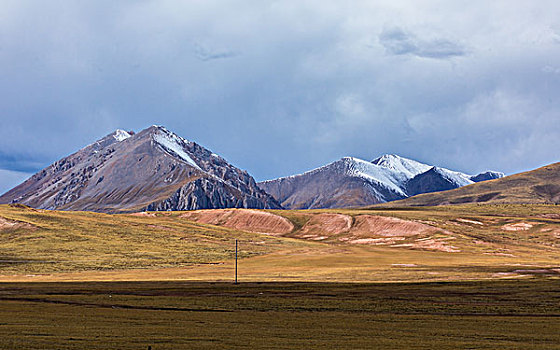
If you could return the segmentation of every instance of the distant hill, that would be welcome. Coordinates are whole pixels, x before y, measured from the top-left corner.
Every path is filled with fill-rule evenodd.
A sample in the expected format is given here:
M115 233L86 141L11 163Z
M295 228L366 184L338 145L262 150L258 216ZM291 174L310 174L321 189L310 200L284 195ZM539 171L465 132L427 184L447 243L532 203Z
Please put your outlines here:
M230 164L224 159L194 142L182 138L161 126L152 126L136 134L118 130L38 172L26 181L0 197L0 203L21 203L35 208L69 210L82 210L104 212L128 212L146 210L181 210L219 208L281 208L277 201L258 187L252 176Z
M455 188L494 178L502 177L503 173L490 171L475 175L468 175L463 173L425 164L393 154L387 154L375 159L371 162L351 157L346 157L334 162L302 174L290 176L258 183L261 188L270 194L284 207L288 209L338 208L363 206L403 199L416 194L446 190Z
M474 203L498 203L521 204L527 203L536 204L560 204L560 163L555 163L531 171L479 183L447 191L435 193L423 194L391 203L392 206L429 206L453 204Z

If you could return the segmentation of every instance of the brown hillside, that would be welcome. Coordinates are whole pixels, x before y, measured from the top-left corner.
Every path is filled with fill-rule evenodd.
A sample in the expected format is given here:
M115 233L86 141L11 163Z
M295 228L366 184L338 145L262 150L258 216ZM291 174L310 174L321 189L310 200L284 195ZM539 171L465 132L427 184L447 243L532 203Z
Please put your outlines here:
M555 163L534 170L494 180L477 183L471 185L448 191L418 195L410 198L390 203L389 206L429 206L453 204L478 203L490 203L501 204L505 203L514 204L560 204L560 163Z

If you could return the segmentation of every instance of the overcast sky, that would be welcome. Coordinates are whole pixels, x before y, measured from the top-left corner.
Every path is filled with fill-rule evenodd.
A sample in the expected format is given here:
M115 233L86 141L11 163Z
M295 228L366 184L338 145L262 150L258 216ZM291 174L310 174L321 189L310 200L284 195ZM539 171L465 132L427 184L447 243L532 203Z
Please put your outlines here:
M119 128L137 131L157 123L216 152L260 181L305 171L349 155L369 160L385 153L395 153L428 163L470 173L491 169L513 173L559 161L560 139L560 1L301 1L112 1L46 1L0 0L0 193L36 171Z

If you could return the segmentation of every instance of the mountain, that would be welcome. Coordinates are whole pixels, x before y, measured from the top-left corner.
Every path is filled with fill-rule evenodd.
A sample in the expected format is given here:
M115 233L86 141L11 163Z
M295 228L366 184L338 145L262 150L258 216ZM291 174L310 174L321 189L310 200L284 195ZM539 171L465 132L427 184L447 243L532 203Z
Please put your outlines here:
M493 176L502 177L503 173L493 172L488 172L472 176L458 172L425 164L396 155L388 154L375 159L371 162L351 157L346 157L324 166L299 175L290 176L258 183L261 188L271 195L284 207L290 209L337 208L363 206L402 199L417 194L452 189L471 184Z
M453 204L474 203L496 203L519 204L560 204L560 163L554 163L531 171L483 182L477 183L464 187L443 192L424 194L413 197L392 203L390 205L399 206L427 206Z
M277 201L258 187L255 181L248 173L233 166L224 159L194 142L186 140L160 126L153 126L135 134L118 130L69 156L54 163L0 197L0 203L21 203L35 208L108 212L128 212L146 210L180 210L241 207L246 208L281 208Z
M408 196L413 196L418 194L448 190L471 184L475 182L474 179L481 179L485 177L481 174L472 176L442 168L432 167L427 171L412 178L406 183L406 192Z
M471 180L475 182L487 181L504 177L504 173L492 171L486 171L475 176L471 177Z

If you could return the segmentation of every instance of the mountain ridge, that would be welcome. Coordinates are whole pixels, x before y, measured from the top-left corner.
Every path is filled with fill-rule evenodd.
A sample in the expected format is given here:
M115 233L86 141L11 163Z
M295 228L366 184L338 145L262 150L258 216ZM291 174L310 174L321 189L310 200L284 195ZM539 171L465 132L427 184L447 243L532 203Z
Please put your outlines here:
M283 207L290 209L307 209L361 206L386 202L402 199L418 193L432 192L465 186L494 176L502 177L503 173L489 171L475 175L469 175L459 172L426 164L393 154L386 154L375 159L370 162L353 157L346 157L318 168L300 174L259 182L259 186L274 197ZM426 179L426 183L422 184L420 179Z
M44 209L85 210L107 212L122 212L146 210L179 210L235 207L280 209L280 205L256 185L256 181L246 172L235 167L222 158L194 142L179 137L162 126L154 125L133 135L120 129L41 170L23 183L0 196L0 203L16 202Z

